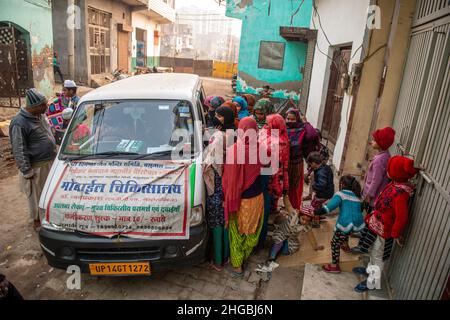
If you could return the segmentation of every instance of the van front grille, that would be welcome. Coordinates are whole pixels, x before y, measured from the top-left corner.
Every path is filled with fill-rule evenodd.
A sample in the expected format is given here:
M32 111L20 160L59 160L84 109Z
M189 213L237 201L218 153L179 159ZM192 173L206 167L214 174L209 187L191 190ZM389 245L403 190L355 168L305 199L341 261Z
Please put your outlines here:
M161 249L158 247L149 247L145 248L80 248L76 250L78 257L80 261L109 261L120 262L142 260L156 260L161 258Z

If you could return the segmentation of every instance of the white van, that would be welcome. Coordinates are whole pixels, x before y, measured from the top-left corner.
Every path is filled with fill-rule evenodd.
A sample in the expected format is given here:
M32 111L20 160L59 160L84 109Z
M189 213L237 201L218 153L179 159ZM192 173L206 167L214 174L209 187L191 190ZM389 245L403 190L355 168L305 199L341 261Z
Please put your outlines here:
M45 185L40 202L40 208L45 212L39 237L41 246L50 266L65 268L71 265L78 265L82 271L97 275L116 275L151 274L160 270L186 265L194 265L204 261L208 234L205 218L205 189L201 170L202 128L205 123L203 108L204 92L198 75L167 73L135 76L101 87L81 97ZM174 159L177 154L183 158Z

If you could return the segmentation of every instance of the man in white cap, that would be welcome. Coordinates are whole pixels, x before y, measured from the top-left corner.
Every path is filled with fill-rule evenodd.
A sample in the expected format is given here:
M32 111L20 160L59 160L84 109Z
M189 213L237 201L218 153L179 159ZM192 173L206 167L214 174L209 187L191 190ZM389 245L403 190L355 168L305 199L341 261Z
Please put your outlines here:
M79 100L79 98L77 95L77 87L76 83L72 80L65 80L64 83L63 92L63 96L68 100L66 105L64 105L64 107L68 107L74 109L75 109Z
M63 125L62 113L64 109L69 108L75 110L79 100L79 98L77 95L77 88L76 83L72 80L65 80L63 86L62 93L58 94L57 95L50 104L46 114L48 118L49 122L53 129L61 129Z
M47 101L46 97L33 88L26 91L26 106L21 108L19 112L11 122L9 130L13 156L20 171L20 179L22 190L27 197L30 215L34 222L34 227L36 232L40 226L40 215L39 202L42 190L56 154L55 140L46 118L44 114L47 109Z

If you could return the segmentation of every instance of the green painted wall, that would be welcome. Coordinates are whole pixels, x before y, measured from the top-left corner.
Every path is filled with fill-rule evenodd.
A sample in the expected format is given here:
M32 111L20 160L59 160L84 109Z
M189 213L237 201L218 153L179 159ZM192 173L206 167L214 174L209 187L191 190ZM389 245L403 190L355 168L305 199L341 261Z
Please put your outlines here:
M147 67L159 66L159 60L160 62L159 56L147 56ZM132 71L135 71L136 69L136 57L132 57L131 65Z
M305 65L307 49L307 43L287 41L279 35L280 26L291 26L291 17L299 5L301 1L273 0L227 0L226 16L242 19L242 27L238 66L237 92L257 93L262 89L262 84L269 84L279 90L274 92L273 97L283 99L292 98L298 101L302 78L301 69ZM273 41L285 43L285 50L283 70L273 70L258 68L260 41ZM312 11L312 0L305 0L299 11L292 20L292 26L309 28ZM250 76L251 80L247 82L243 79Z
M31 56L34 86L44 94L51 97L54 93L54 82L52 62L53 43L52 18L51 6L48 0L0 0L0 22L11 22L29 33L29 41L31 44Z

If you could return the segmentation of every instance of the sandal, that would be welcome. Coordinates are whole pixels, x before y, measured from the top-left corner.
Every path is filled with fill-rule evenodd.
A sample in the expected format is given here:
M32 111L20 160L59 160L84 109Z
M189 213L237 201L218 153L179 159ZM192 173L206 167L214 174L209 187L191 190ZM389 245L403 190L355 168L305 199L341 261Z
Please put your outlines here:
M222 266L216 265L215 263L211 262L210 261L209 266L210 268L218 272L221 272L222 270Z
M331 264L327 264L322 266L323 271L327 272L328 273L334 273L336 274L341 273L341 269L340 269L339 265L336 265L334 268Z
M238 272L234 270L233 269L229 264L226 268L225 266L225 270L229 273L235 278L243 278L244 276L244 271L240 272Z
M346 245L342 245L341 248L345 253L352 253L352 251L349 246L348 244L344 244Z

